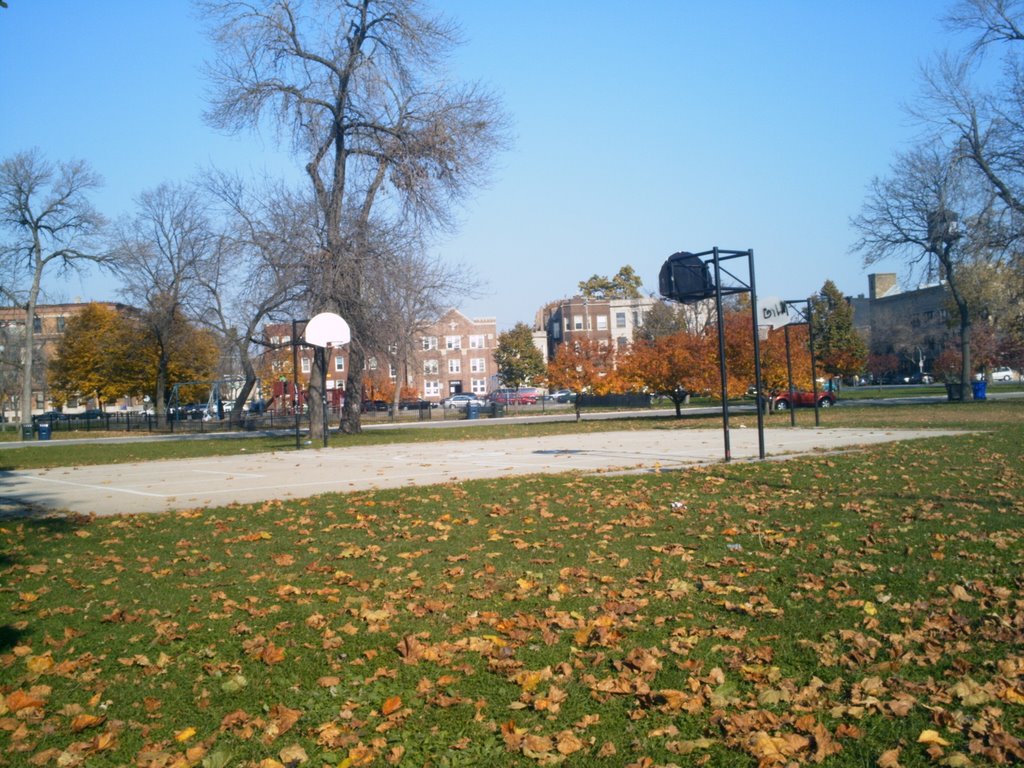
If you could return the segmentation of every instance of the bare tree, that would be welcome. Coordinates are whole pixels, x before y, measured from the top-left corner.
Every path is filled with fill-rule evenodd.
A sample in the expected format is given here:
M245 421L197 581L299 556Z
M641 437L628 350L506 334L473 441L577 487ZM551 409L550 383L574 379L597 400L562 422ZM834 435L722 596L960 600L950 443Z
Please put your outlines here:
M379 348L387 350L389 359L396 372L396 384L393 400L394 408L399 407L402 388L409 379L409 364L415 357L416 344L428 327L459 298L473 296L478 288L477 278L468 268L449 264L438 257L427 255L421 248L407 252L394 254L382 273L385 281L381 295L380 311L385 335Z
M683 332L696 333L706 327L713 311L713 303L705 301L690 304L672 303L665 301L655 301L644 314L641 326L637 329L636 338L649 341Z
M34 354L35 310L41 292L44 272L53 264L60 271L73 270L87 262L108 264L108 257L98 247L105 220L92 206L88 195L101 186L101 178L82 161L52 165L36 150L16 154L0 163L0 228L11 235L10 241L0 242L0 272L6 277L0 291L7 302L26 307L21 371L22 391L20 406L22 424L31 424L31 408Z
M374 274L381 268L380 254L388 252L369 240L373 232L412 221L424 231L452 225L451 208L478 183L492 153L502 145L503 118L493 97L474 85L455 87L446 82L441 64L457 41L456 29L448 22L425 14L416 0L334 0L312 3L301 0L273 0L264 6L209 0L200 4L212 21L218 60L210 67L216 95L208 118L214 126L234 130L257 126L265 116L290 135L294 151L303 158L318 208L322 250L309 260L311 311L335 310L347 320L352 330L343 429L358 431L365 345L376 318L371 310ZM313 412L313 425L323 423Z
M199 288L201 277L215 266L218 249L225 247L225 239L213 231L208 216L208 202L195 186L164 184L141 194L137 201L137 211L133 217L118 222L113 235L112 250L125 286L123 291L127 299L141 310L143 322L154 337L157 349L156 402L154 406L159 425L164 422L169 381L169 366L177 345L178 335L187 331L189 313L195 314L196 306L189 304L200 296Z
M939 144L935 143L898 155L888 179L874 179L861 213L851 222L861 235L853 249L862 254L867 265L892 257L903 258L912 274L931 275L937 267L938 276L945 284L957 308L962 359L960 378L961 396L968 400L971 380L970 336L972 313L968 296L963 290L961 274L967 264L984 261L998 261L1002 253L998 243L1003 240L1000 211L995 193L963 158Z
M964 51L942 53L924 72L924 90L921 100L911 109L920 119L935 126L935 132L973 164L993 188L1001 201L1018 219L1012 233L1016 238L1024 234L1024 103L1024 63L1021 58L1021 47L1024 43L1024 5L1013 0L961 0L945 19L952 29L971 33L975 36ZM1003 74L995 79L979 76L979 71L995 56Z
M199 321L214 330L233 354L244 376L244 382L232 405L231 416L236 420L258 379L252 353L255 346L266 343L260 330L265 323L284 320L289 313L293 317L305 292L301 267L316 241L309 222L314 221L308 201L279 186L255 190L237 178L221 173L210 173L205 184L223 209L224 223L223 236L207 267L195 277L201 291L194 301Z

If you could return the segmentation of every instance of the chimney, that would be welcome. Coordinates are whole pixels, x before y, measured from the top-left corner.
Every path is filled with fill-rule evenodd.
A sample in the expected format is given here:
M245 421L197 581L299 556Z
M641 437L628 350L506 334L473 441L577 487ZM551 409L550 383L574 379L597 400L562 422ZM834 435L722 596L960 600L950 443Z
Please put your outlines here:
M869 296L872 300L880 298L885 296L892 292L897 283L897 277L895 273L878 273L868 275L869 285Z

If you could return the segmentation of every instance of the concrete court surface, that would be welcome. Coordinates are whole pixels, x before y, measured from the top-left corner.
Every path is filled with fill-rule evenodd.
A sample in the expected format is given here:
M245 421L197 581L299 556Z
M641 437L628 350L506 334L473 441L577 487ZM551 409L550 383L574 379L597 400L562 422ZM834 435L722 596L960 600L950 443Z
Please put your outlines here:
M292 452L245 454L241 443L238 455L113 465L50 468L0 473L0 509L6 517L61 511L103 515L157 512L279 499L297 499L323 493L412 486L537 473L675 470L693 465L720 462L724 456L723 431L679 429L597 433L494 440L477 440L355 447L333 447ZM858 446L949 434L945 431L866 429L775 429L765 429L765 451L770 459L809 452L845 450ZM759 454L756 429L733 428L729 434L733 460L754 459Z

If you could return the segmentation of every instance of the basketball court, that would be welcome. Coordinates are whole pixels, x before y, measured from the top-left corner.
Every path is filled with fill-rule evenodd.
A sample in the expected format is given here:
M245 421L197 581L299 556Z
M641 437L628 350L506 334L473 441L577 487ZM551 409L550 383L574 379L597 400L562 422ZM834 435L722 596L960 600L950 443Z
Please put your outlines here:
M539 473L579 472L584 473L671 471L695 465L721 462L724 455L722 430L675 429L610 432L496 440L443 441L382 446L336 447L289 452L246 454L241 440L236 456L97 466L65 467L0 473L0 511L6 516L62 511L101 515L148 513L241 503L257 503L272 499L293 500L321 494L424 485ZM807 453L840 451L873 444L951 434L947 431L860 429L790 429L765 429L767 458L776 459ZM758 458L757 432L753 429L732 429L730 439L733 461Z

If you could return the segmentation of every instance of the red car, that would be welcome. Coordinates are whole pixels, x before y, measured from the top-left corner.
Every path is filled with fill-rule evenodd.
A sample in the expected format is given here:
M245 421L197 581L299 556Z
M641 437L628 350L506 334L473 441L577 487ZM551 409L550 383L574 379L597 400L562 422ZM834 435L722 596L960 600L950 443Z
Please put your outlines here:
M530 387L524 387L517 389L499 389L489 394L487 398L490 402L506 405L532 405L536 404L539 396L538 389Z
M809 391L793 390L794 391L777 394L774 399L774 409L780 411L785 411L792 407L815 407L815 394ZM831 407L836 401L835 395L829 391L817 393L817 405L821 408Z

